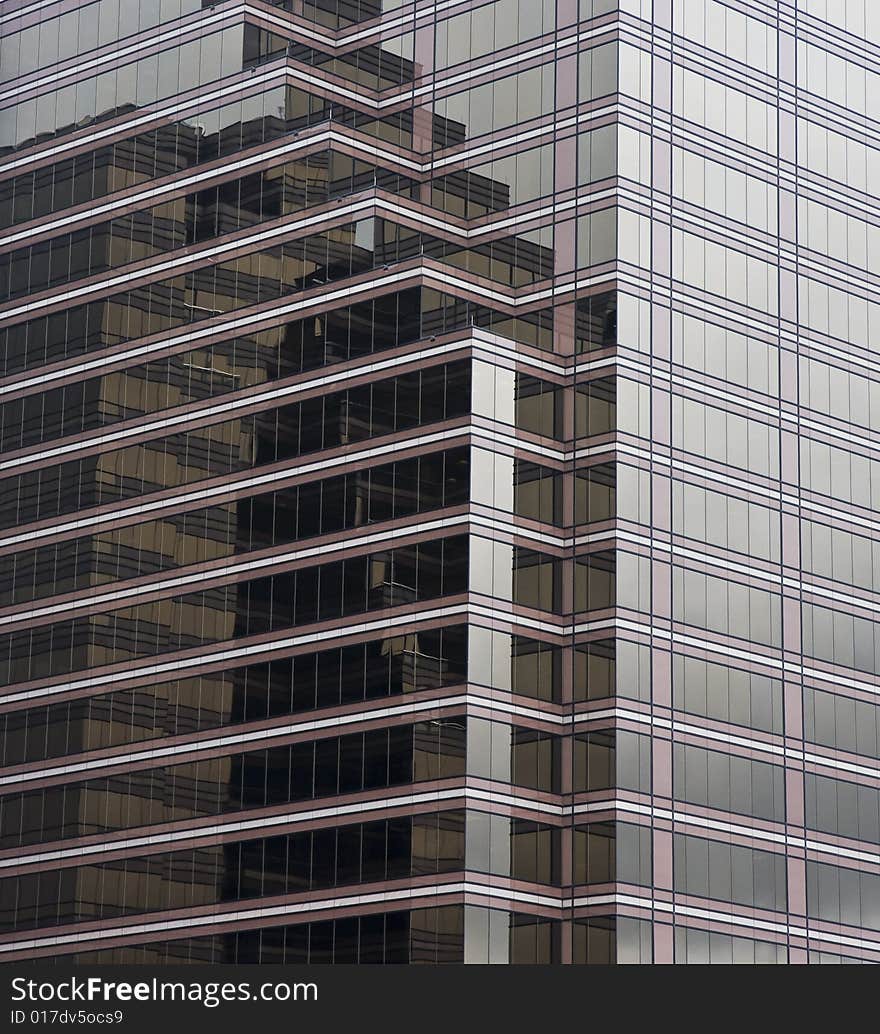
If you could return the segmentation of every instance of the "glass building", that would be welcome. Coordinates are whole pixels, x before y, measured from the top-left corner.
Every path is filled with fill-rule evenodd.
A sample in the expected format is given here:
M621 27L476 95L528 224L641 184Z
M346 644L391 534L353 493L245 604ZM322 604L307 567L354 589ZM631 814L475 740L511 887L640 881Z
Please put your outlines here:
M3 0L0 28L0 961L157 962L827 963L880 961L880 5L868 0L130 0Z

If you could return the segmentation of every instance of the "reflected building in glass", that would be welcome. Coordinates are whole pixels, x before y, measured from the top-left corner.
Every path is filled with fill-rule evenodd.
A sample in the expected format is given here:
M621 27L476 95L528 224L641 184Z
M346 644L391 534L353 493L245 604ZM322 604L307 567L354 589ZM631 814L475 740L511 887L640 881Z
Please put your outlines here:
M667 963L880 961L880 213L880 7L869 0L782 0L745 5L716 0L61 0L5 0L0 22L0 960L103 962Z

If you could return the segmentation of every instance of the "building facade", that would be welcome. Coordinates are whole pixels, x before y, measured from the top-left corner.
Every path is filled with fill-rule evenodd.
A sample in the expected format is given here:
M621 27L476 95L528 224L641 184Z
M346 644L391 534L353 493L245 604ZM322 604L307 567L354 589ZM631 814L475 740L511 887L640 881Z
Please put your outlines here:
M880 345L880 8L870 0L51 0L4 0L0 27L0 959L95 962L812 963L880 961Z

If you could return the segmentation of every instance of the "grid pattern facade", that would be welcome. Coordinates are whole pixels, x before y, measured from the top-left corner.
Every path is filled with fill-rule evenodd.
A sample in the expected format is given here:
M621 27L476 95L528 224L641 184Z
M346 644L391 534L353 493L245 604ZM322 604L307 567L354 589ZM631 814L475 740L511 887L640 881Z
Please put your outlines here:
M221 0L5 0L0 26L0 959L92 962L809 963L880 961L880 206L880 9L870 0Z

